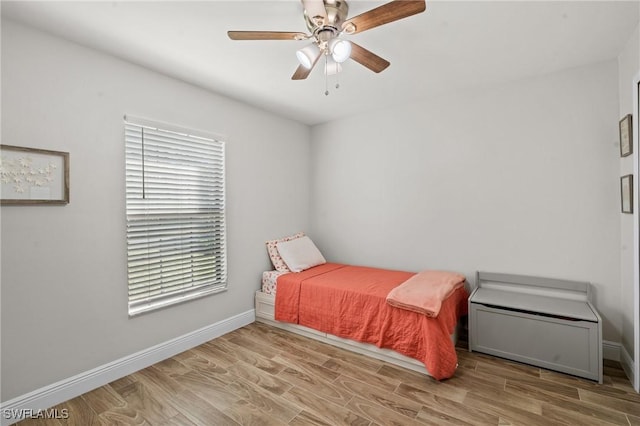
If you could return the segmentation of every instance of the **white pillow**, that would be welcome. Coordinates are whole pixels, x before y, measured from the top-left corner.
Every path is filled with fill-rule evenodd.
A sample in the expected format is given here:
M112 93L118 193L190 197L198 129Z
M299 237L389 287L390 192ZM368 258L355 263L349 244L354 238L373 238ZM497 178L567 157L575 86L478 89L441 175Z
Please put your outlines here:
M305 236L304 232L300 232L294 235L285 237L279 239L266 241L266 245L269 256L276 271L286 272L290 272L282 258L279 254L277 248L277 243L291 240Z
M278 242L276 246L279 253L288 268L293 272L300 272L315 266L326 263L325 259L312 241L308 236L305 236L288 241Z

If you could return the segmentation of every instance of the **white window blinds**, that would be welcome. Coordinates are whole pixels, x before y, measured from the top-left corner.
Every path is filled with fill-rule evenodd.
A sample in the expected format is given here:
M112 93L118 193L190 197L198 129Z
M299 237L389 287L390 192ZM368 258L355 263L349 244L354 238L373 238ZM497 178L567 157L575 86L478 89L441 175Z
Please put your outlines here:
M225 186L225 143L214 139L196 136L187 131L166 130L142 121L125 118L127 240L129 316L225 290L226 285Z

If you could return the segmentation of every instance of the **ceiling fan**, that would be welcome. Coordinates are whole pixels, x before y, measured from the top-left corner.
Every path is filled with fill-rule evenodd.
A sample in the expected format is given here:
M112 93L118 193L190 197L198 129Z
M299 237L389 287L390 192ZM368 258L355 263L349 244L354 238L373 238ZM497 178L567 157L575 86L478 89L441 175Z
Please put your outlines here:
M341 70L340 64L350 58L378 74L391 64L386 60L357 44L341 38L343 34L352 35L423 12L426 8L425 0L395 0L348 19L348 3L344 0L301 0L304 10L304 18L310 34L299 32L261 31L228 31L229 38L233 40L307 40L311 39L311 43L296 52L300 64L292 76L292 80L299 80L306 79L320 58L325 56L325 75L335 74Z

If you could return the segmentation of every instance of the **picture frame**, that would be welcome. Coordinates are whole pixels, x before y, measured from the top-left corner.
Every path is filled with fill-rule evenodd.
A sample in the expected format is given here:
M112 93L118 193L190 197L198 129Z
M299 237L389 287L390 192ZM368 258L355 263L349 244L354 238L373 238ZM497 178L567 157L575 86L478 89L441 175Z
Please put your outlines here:
M620 183L621 197L621 212L631 214L633 213L633 175L629 174L621 177Z
M69 203L69 153L42 149L5 145L0 145L0 205L61 205Z
M621 157L625 157L632 154L633 150L632 135L632 115L628 113L619 123L620 152Z

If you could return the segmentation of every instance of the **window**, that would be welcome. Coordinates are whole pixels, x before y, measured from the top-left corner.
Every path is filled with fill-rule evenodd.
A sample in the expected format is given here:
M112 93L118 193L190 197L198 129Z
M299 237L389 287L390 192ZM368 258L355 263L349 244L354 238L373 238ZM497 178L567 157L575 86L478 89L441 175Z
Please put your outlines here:
M129 316L226 290L225 177L224 143L208 135L197 134L193 131L155 124L144 120L125 117L127 249Z

